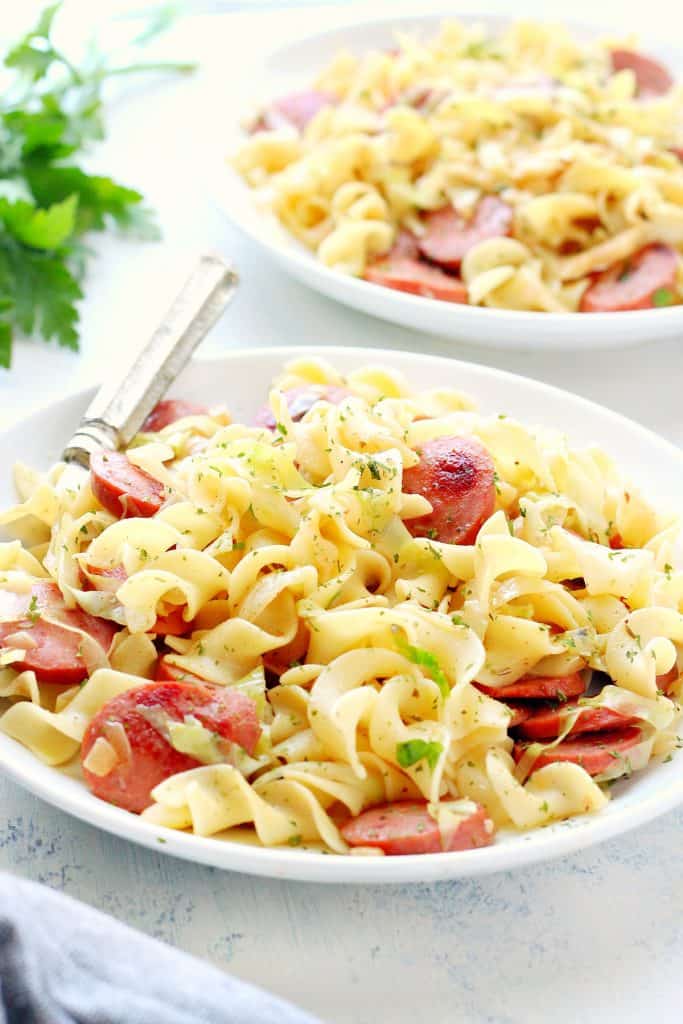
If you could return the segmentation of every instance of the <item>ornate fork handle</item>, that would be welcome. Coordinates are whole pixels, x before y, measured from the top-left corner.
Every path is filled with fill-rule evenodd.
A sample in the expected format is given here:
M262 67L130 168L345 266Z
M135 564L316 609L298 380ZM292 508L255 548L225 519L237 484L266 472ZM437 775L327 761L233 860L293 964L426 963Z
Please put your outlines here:
M129 443L138 431L146 417L181 371L198 345L222 313L234 294L238 281L235 271L220 256L204 255L146 345L139 353L132 365L125 366L100 388L63 453L63 460L88 468L91 452L103 448L114 450Z

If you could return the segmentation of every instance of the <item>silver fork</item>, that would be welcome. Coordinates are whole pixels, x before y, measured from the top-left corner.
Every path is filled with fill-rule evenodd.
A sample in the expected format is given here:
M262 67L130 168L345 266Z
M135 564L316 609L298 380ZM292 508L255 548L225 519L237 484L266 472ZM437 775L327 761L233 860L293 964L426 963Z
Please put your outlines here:
M233 296L238 283L238 276L228 263L219 256L207 254L203 256L148 342L131 365L124 367L100 388L66 447L62 457L65 462L87 469L92 452L102 448L115 450L129 443L155 405L161 398L186 364L198 345L222 313Z

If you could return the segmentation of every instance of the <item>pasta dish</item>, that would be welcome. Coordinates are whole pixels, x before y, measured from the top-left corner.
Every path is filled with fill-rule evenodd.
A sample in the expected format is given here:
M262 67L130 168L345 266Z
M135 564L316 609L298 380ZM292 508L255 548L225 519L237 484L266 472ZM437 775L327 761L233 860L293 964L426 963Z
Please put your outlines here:
M17 538L0 544L0 728L51 766L77 766L91 793L160 827L364 856L438 853L484 847L502 830L528 830L602 809L613 784L676 748L683 655L683 573L675 567L677 524L647 502L599 448L573 449L559 431L533 428L501 414L480 414L467 396L444 386L414 393L399 373L371 366L342 377L324 362L301 360L288 365L252 424L233 422L227 412L172 399L159 403L127 451L94 453L89 472L58 464L43 474L19 464L15 475L20 502L0 517Z
M678 305L683 294L683 91L663 65L621 41L577 39L562 27L522 22L494 36L481 27L447 21L431 40L400 32L394 49L357 56L342 51L305 91L282 96L260 112L232 161L261 206L327 267L374 284L433 299L502 309L547 312L612 312Z

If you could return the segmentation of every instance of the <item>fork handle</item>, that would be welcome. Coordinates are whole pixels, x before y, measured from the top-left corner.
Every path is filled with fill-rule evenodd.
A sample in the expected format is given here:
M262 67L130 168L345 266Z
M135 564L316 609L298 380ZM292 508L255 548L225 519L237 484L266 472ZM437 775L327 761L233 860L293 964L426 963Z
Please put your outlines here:
M103 448L114 450L129 443L138 431L145 419L181 371L198 345L220 316L235 292L238 281L237 275L228 263L219 256L208 254L203 256L148 342L131 365L127 364L100 388L63 453L64 461L88 467L91 452Z

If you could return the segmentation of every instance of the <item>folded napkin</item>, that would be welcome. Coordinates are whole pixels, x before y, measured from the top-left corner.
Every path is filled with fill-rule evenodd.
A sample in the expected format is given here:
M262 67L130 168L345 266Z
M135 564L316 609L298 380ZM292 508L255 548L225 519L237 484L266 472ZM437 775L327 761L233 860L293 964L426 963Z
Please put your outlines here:
M39 885L0 874L0 1024L316 1024L314 1018L275 997L139 933L82 904Z

